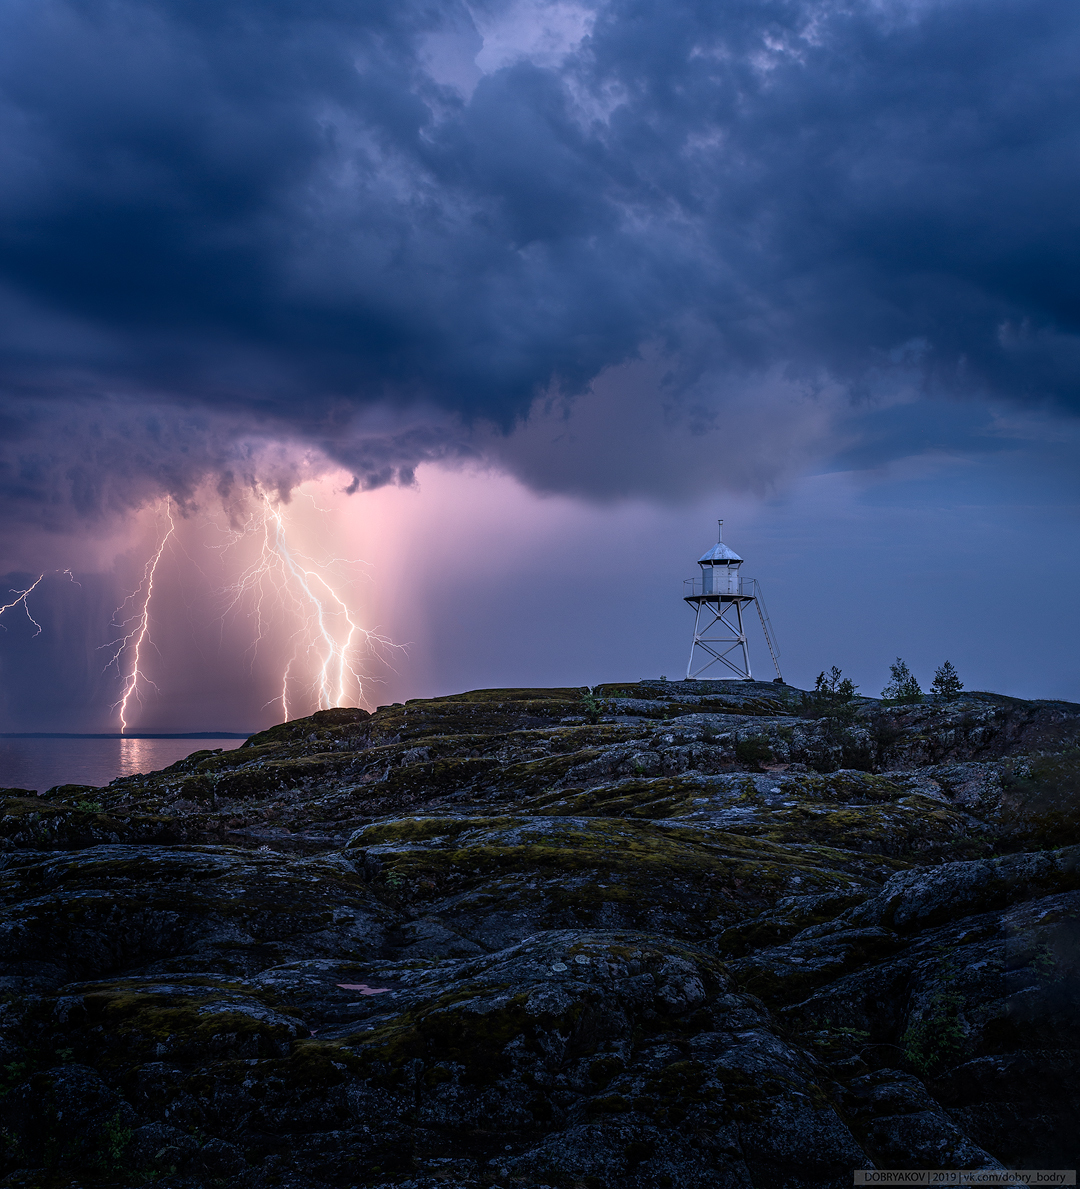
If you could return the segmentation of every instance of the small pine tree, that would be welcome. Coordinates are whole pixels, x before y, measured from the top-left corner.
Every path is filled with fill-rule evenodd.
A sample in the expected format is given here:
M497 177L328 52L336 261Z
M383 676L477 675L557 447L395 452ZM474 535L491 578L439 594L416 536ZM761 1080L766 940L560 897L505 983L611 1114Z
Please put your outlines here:
M930 689L934 694L948 698L953 698L960 694L965 687L959 678L955 668L950 661L946 660L935 672L934 678Z
M903 703L915 703L921 701L923 695L919 683L906 664L901 658L897 657L895 663L890 665L890 680L882 691L882 698L886 700Z
M599 686L591 688L586 686L582 688L581 700L585 717L590 724L598 724L603 707L597 696Z
M806 717L817 718L825 716L850 721L854 716L854 708L850 704L858 687L849 679L843 677L842 671L834 665L830 671L820 673L816 681L814 691L802 694L802 706L801 711Z
M845 703L851 700L857 688L849 678L843 678L841 670L835 664L827 674L823 671L818 676L815 687L815 694L820 700Z

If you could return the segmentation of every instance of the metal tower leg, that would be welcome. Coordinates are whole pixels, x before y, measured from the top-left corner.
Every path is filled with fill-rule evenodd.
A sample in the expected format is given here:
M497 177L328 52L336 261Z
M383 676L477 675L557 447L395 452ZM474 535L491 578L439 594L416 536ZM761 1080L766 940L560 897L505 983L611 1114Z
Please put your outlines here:
M699 603L696 609L695 621L691 649L686 674L686 679L689 680L691 675L695 650L697 646L699 638L699 634L698 630L701 612L701 604Z
M747 640L741 610L741 603L737 602L735 603L738 625L738 632L741 644L744 661L744 668L747 680L753 680L750 665Z

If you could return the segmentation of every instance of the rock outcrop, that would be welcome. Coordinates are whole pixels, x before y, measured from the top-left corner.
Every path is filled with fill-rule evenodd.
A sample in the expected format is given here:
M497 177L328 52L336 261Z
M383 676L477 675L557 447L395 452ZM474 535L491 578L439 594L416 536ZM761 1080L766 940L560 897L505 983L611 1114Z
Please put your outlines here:
M160 773L117 780L104 789L6 790L0 856L4 909L0 924L1 1186L336 1187L623 1189L813 1189L850 1184L853 1168L1076 1168L1080 1084L1080 706L977 694L896 707L867 699L827 706L777 683L657 681L582 690L493 690L364 710L331 710L257 734L234 752L199 752Z

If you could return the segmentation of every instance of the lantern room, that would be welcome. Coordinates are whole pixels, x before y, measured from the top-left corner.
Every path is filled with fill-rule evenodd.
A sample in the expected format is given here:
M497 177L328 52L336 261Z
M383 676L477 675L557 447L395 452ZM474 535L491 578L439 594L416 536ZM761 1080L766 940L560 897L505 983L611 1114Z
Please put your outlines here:
M727 546L721 540L698 560L702 575L702 594L739 594L739 578L738 571L743 562L742 558Z

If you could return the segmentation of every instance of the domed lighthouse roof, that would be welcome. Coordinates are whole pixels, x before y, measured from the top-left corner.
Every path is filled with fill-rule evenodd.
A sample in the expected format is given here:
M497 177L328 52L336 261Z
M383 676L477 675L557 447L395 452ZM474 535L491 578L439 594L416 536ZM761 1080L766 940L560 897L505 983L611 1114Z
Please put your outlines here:
M744 560L726 545L722 542L719 542L699 558L698 564L723 564L740 563Z
M741 564L743 559L723 543L722 536L724 522L721 518L718 522L718 543L699 558L698 565L720 565Z

